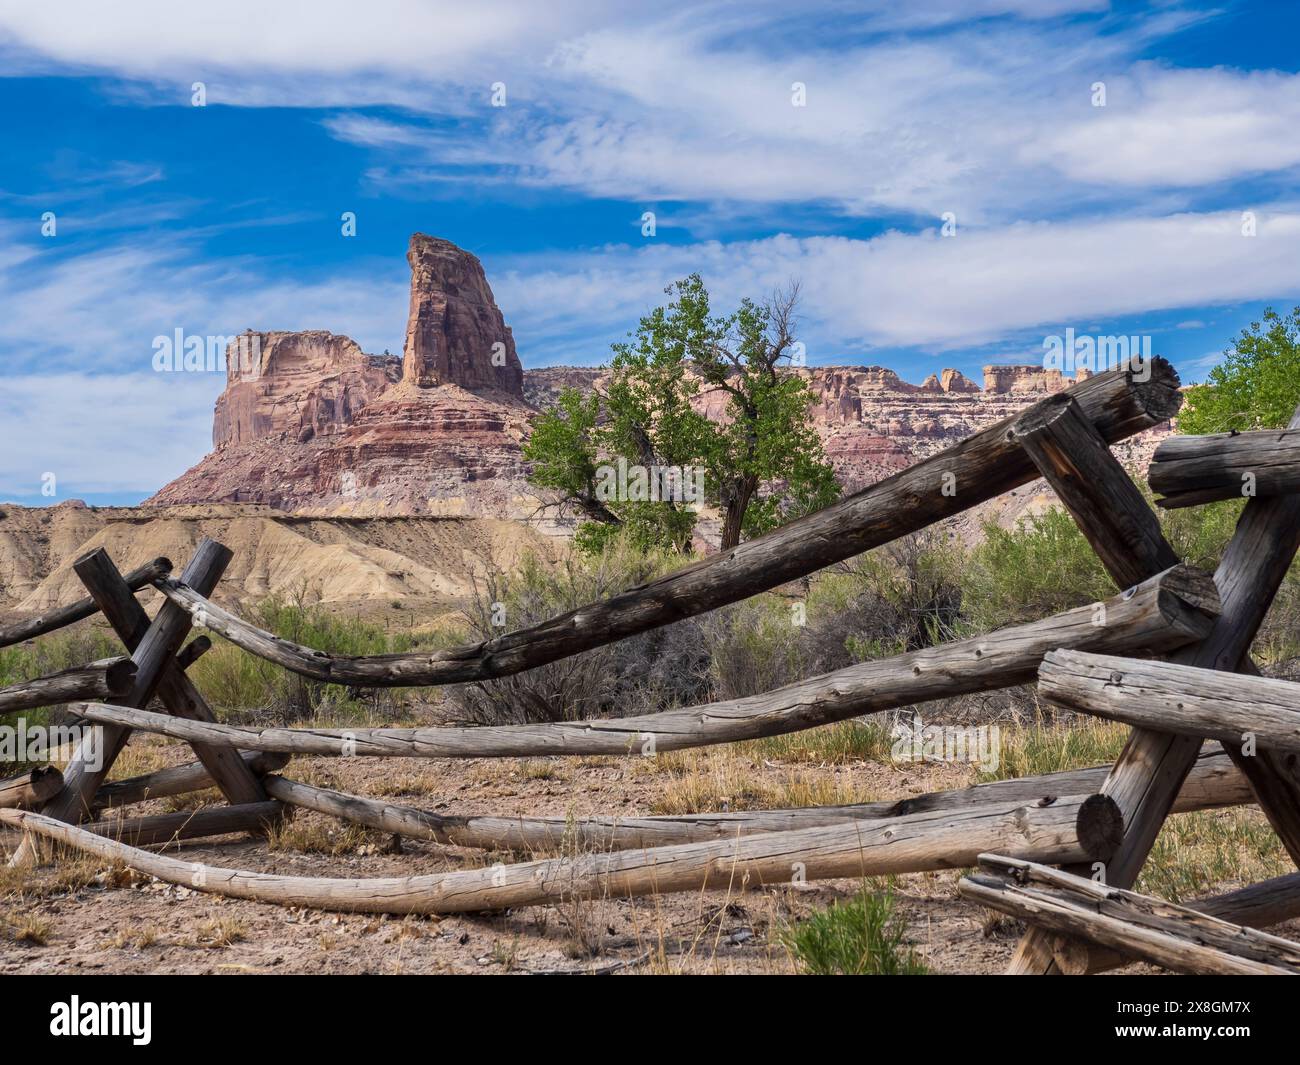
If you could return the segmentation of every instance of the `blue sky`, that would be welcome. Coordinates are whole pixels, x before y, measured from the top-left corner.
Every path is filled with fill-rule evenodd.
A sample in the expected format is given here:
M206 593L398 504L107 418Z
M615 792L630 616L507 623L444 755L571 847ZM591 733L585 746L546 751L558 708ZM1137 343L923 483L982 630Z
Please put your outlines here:
M323 328L352 336L368 351L400 351L406 316L406 239L416 229L452 239L481 257L526 366L599 363L671 280L699 269L721 305L801 281L803 335L810 363L884 364L914 382L949 365L976 377L986 362L1040 362L1047 334L1147 334L1188 380L1200 379L1236 333L1265 307L1300 303L1300 91L1297 4L1108 4L1101 0L916 0L910 3L419 3L409 0L281 5L231 0L209 10L159 0L43 5L0 0L0 479L0 500L138 502L205 454L220 374L155 374L152 341L159 334L229 335L245 329ZM356 236L341 235L342 213L356 213ZM653 238L640 231L644 211L657 217ZM193 106L193 83L205 85L206 106ZM55 496L40 494L46 473L55 474Z

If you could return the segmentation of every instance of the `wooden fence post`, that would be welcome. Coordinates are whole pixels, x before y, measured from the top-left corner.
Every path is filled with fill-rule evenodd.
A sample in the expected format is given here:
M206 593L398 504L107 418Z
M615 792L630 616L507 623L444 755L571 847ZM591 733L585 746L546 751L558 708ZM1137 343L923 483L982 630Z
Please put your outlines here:
M1098 434L1087 434L1078 424L1085 419L1076 411L1026 424L1024 437L1045 459L1039 466L1092 543L1104 542L1097 554L1118 579L1127 579L1136 563L1127 559L1151 557L1152 543L1165 543L1155 515L1143 501L1144 525L1128 524L1139 516L1130 503L1118 502L1120 519L1106 515L1107 502L1139 493ZM1205 642L1173 654L1172 661L1230 671L1241 668L1264 616L1300 544L1300 500L1282 497L1250 501L1215 576L1224 608ZM1123 887L1132 886L1200 749L1201 739L1136 728L1101 791L1116 800L1125 816L1125 840L1105 868L1108 883ZM1033 928L1021 941L1009 971L1017 974L1056 972L1050 935ZM1249 769L1234 759L1248 778L1252 772L1261 778L1260 786L1251 783L1260 799L1276 805L1285 783L1255 758ZM1287 832L1286 846L1300 848L1300 832ZM1292 421L1300 427L1300 408Z

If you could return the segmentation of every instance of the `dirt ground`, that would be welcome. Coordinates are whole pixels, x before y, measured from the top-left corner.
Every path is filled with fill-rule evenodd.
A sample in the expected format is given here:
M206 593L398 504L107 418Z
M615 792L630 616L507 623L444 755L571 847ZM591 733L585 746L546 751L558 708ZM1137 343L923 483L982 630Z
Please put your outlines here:
M70 857L21 876L9 870L0 895L0 973L704 973L790 973L796 969L780 935L781 928L858 890L857 881L580 902L471 916L404 918L299 911L208 895L116 870L100 860ZM570 758L515 760L296 759L284 775L444 813L563 815L672 813L674 797L702 795L714 809L755 804L754 795L804 790L839 801L897 798L970 783L970 770L949 765L890 765L864 761L840 765L790 765L710 751L660 759ZM526 857L402 841L302 810L272 844L245 836L168 848L187 860L256 871L355 878L414 874L468 868ZM995 973L1011 956L1019 928L955 897L961 869L899 877L894 885L912 945L933 973ZM137 773L185 760L186 748L135 737L127 769ZM190 797L132 806L132 812L166 812ZM11 851L18 839L10 832L0 843Z

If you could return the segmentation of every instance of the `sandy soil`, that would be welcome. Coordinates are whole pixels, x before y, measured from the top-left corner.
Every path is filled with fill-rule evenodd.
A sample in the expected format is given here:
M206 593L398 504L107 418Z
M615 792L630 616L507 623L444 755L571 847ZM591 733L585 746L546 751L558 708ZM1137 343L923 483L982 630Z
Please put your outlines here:
M608 899L473 916L401 918L307 912L221 898L161 884L84 858L39 869L20 883L11 876L0 910L0 973L506 973L597 972L788 973L795 967L781 940L780 928L855 892L859 884L847 880L737 892L715 891L627 900ZM747 803L724 793L739 780L748 792L792 787L832 789L835 795L865 799L901 797L968 783L968 770L952 766L892 766L863 761L834 767L754 761L716 751L647 764L646 760L609 758L459 761L295 760L285 775L442 812L558 814L662 812L686 787L703 788L718 806ZM318 876L367 877L459 869L528 857L443 847L358 830L301 810L276 850L248 836L183 845L178 853L189 860L247 869ZM1019 929L955 898L955 870L901 877L894 885L912 944L933 972L997 973L1010 957ZM184 748L136 739L131 772L185 760ZM18 930L30 924L42 930L43 943L21 940ZM138 813L169 810L165 800L131 808ZM301 847L339 850L336 854L300 852ZM0 843L11 849L17 839L10 833Z
M717 891L629 900L602 900L475 916L400 918L306 912L210 896L112 870L104 863L74 859L72 870L91 883L68 885L69 864L40 868L0 905L11 927L0 935L0 972L220 973L225 972L426 973L582 972L609 969L625 972L789 973L794 967L778 936L780 926L856 892L856 881L837 881L736 893ZM590 759L459 761L295 760L286 775L444 812L562 814L655 812L665 793L700 766L656 769L636 760ZM349 829L321 815L299 810L290 834L310 846L340 846L338 855L274 850L248 836L196 843L168 850L190 860L232 867L316 876L370 877L466 868L519 857L403 840L397 854L393 838ZM916 948L936 971L993 972L1010 956L1015 930L1006 927L986 936L982 911L955 899L956 871L903 877L896 885ZM834 767L758 764L752 784L822 784L865 798L899 797L966 783L966 771L944 766L891 767L866 762ZM17 940L14 930L31 918L49 928L45 945ZM145 767L184 760L183 748L153 746ZM137 812L164 812L165 800L131 808ZM716 768L706 761L704 773L734 774L734 766ZM11 833L0 842L12 849L17 838Z

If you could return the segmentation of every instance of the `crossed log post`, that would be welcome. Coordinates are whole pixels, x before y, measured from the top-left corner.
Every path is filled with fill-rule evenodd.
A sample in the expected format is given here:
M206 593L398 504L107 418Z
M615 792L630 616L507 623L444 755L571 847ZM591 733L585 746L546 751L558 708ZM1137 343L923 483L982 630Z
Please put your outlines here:
M1149 575L1150 567L1163 567L1174 554L1162 535L1156 517L1093 426L1066 394L1023 415L1011 430L1051 484L1110 573L1122 585ZM1281 497L1248 503L1215 577L1224 608L1206 641L1174 654L1174 661L1235 672L1247 661L1248 649L1300 544L1300 500ZM1101 792L1117 800L1125 819L1124 841L1106 865L1107 883L1124 888L1133 884L1199 751L1201 739L1140 727L1134 731ZM1228 752L1253 785L1261 804L1293 857L1300 861L1300 815L1290 783L1273 764L1239 757L1229 747ZM1008 971L1015 973L1056 973L1054 937L1036 927L1024 936ZM1292 421L1300 426L1300 409Z
M73 567L91 592L91 596L131 653L137 670L130 691L117 698L122 706L146 707L157 693L172 712L212 721L212 712L173 661L192 624L189 612L165 601L151 624L131 590L102 548L80 559ZM130 729L109 724L82 742L63 771L64 789L42 809L49 817L74 823L91 813L94 795L129 737ZM225 749L195 750L232 802L266 801L266 794L236 752ZM232 556L229 550L212 539L203 539L183 574L187 584L211 593ZM28 865L38 857L33 840L26 837L9 861L12 866Z

